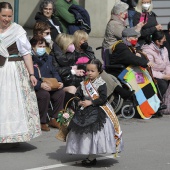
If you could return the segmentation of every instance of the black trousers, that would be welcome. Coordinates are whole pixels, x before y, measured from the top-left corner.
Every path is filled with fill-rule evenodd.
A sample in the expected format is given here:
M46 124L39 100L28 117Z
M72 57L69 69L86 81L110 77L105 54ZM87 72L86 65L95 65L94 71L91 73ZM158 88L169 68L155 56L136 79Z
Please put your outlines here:
M64 101L65 95L64 89L63 91L62 89L55 91L47 91L43 89L38 90L40 91L36 91L36 94L38 103L40 118L40 122L42 123L46 123L48 110L50 101L52 102L53 109L52 116L53 118L57 118L58 116L59 110L60 112L63 108Z

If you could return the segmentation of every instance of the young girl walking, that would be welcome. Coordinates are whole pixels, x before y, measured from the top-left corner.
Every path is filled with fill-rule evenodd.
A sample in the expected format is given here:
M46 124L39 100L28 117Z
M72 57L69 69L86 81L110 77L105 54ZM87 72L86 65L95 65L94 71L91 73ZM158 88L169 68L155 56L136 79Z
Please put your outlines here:
M82 161L82 165L88 166L89 165L95 165L97 161L95 156L99 154L114 153L121 152L123 147L122 142L122 132L120 128L119 122L111 106L107 101L107 87L105 81L99 76L102 72L102 63L97 59L93 59L87 66L87 79L82 82L75 95L80 98L78 104L80 109L77 110L69 125L70 130L67 139L66 153L71 154L80 154L87 155L86 159Z

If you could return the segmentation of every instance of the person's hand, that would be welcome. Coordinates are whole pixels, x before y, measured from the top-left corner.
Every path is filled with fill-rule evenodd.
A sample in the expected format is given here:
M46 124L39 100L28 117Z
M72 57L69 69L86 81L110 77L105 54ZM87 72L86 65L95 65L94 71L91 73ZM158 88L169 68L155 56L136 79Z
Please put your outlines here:
M146 23L142 22L140 22L136 25L135 30L136 32L140 32L142 28Z
M76 75L79 76L84 76L85 75L85 71L81 69L82 70L76 70Z
M163 79L166 80L170 80L170 75L163 75Z
M43 82L41 84L41 88L47 91L51 91L51 87L50 86L49 87L47 83Z
M33 86L36 86L37 84L37 78L36 80L35 76L30 76L30 80Z
M75 65L70 67L72 67L72 70L77 70L77 66Z
M81 106L85 107L84 108L88 106L92 105L92 101L90 100L86 100L81 102Z
M158 31L162 30L162 25L161 24L157 24L159 25L155 26Z
M59 82L59 88L57 89L61 89L63 87L63 83L61 82Z
M136 53L136 56L141 57L141 54L140 53Z
M146 64L150 67L153 67L154 64L150 61Z

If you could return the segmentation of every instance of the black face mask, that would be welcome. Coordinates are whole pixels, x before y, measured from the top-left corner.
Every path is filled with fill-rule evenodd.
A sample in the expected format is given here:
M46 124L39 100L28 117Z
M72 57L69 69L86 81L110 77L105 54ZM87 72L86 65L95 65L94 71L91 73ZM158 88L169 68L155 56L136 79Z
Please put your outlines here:
M165 40L161 46L160 44L160 48L164 48L166 46L166 42Z
M87 42L83 42L85 43L81 44L80 48L84 50L86 50L88 47L88 43Z

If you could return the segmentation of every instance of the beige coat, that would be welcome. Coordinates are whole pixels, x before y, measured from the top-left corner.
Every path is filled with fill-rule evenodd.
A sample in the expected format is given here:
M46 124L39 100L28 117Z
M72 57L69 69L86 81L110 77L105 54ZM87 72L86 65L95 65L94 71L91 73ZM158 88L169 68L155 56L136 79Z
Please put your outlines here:
M126 28L125 25L126 25L124 21L122 20L117 16L112 14L111 16L111 20L108 23L106 27L104 39L102 44L103 48L106 48L104 49L108 48L118 40L122 38L122 31Z

